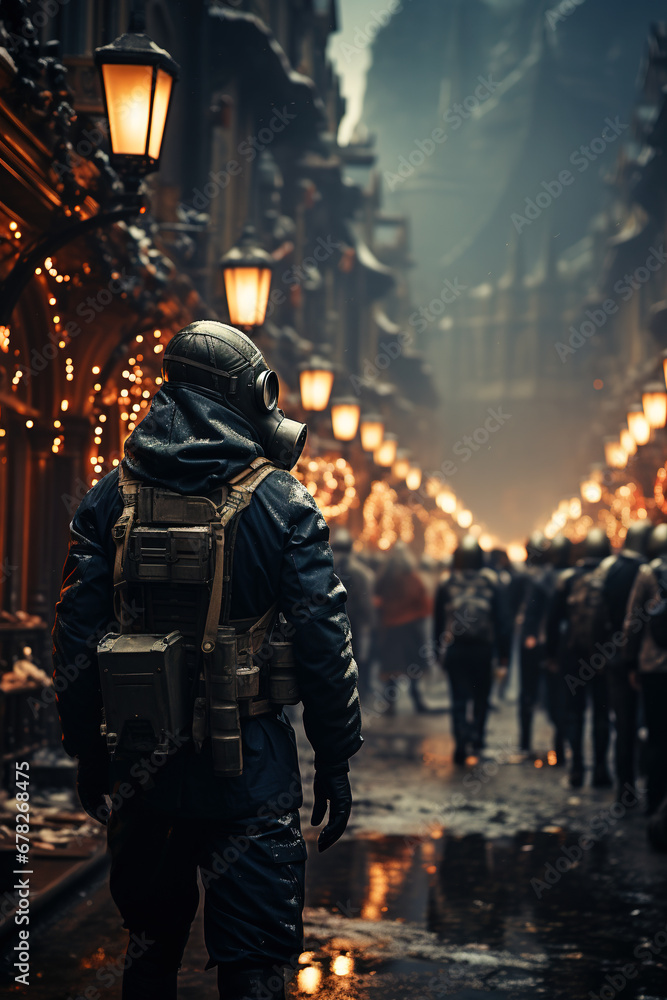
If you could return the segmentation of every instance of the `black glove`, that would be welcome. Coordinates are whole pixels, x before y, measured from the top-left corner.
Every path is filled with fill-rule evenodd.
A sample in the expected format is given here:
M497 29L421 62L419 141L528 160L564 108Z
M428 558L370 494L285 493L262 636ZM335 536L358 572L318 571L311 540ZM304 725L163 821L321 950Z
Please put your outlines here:
M105 797L109 790L108 757L95 756L79 758L77 776L77 791L82 807L89 816L104 825L108 825L109 809Z
M316 826L320 825L326 815L328 802L330 805L328 822L318 837L318 851L323 852L339 840L346 828L351 813L352 797L348 774L350 765L346 762L333 765L316 765L314 784L314 804L311 819L311 825Z

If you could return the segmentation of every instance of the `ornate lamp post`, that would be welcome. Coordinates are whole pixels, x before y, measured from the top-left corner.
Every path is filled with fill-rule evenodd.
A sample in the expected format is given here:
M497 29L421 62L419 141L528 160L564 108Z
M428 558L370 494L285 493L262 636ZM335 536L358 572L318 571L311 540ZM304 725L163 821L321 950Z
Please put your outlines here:
M247 225L244 229L239 243L225 254L219 261L223 274L231 325L247 330L263 324L268 304L274 259L258 242L254 227Z

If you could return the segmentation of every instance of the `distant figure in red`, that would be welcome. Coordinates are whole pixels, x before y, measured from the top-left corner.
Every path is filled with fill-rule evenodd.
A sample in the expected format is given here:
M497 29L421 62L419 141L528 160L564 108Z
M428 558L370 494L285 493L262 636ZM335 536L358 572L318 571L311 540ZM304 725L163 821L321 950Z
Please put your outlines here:
M433 610L433 602L417 569L416 561L404 543L398 542L394 547L384 567L379 574L374 588L379 617L381 662L380 675L386 682L403 675L408 677L410 692L416 712L428 712L417 682L426 670L425 649L427 641L426 626ZM395 707L395 686L387 684L386 692L391 708Z

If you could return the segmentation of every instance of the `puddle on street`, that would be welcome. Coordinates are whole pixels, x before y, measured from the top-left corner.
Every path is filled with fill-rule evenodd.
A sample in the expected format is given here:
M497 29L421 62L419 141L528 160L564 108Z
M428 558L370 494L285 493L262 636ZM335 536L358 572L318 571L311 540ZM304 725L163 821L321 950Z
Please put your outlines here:
M621 993L623 1000L663 1000L667 995L667 874L661 873L647 885L638 884L638 873L622 868L603 839L576 857L577 836L564 831L529 833L491 841L478 834L457 838L434 830L422 838L386 837L343 841L334 852L318 856L314 843L310 848L307 896L307 949L291 990L296 997L315 995L322 998L409 997L438 998L453 996L470 1000L494 990L495 997L522 1000L537 993L553 1000L609 1000Z

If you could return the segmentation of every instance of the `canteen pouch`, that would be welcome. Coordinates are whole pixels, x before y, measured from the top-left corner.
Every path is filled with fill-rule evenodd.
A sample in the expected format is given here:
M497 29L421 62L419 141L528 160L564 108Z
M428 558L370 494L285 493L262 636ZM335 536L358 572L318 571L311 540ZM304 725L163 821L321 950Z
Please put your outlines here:
M292 643L272 641L270 645L271 653L269 668L269 701L277 705L297 705L301 700L298 688Z
M209 734L212 750L214 773L221 776L239 776L242 772L242 746L238 694L237 671L237 645L235 629L221 626L217 631L216 643L212 651L203 653L204 670Z

